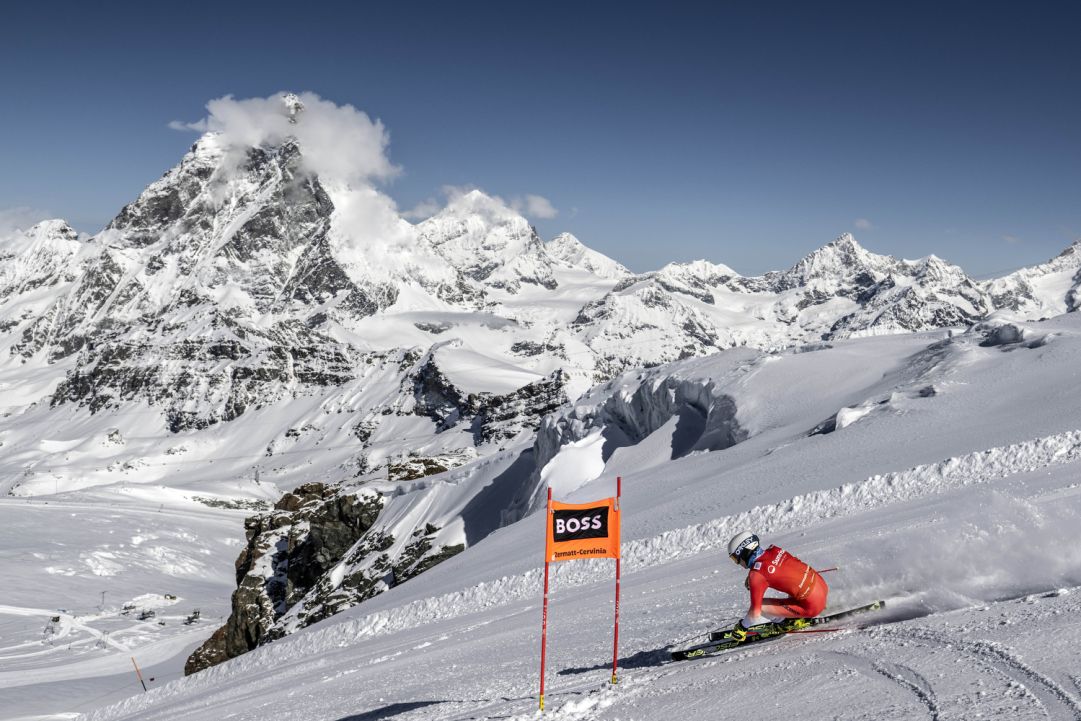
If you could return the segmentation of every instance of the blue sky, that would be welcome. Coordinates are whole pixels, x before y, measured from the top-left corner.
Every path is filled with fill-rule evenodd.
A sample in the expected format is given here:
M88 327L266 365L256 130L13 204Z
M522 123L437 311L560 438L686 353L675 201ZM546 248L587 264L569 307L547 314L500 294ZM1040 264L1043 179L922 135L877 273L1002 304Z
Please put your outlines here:
M22 207L66 218L82 230L95 231L181 157L195 136L167 128L170 120L198 121L208 100L221 96L264 97L281 90L309 90L339 104L350 103L384 122L391 135L390 157L405 171L384 188L404 210L438 194L443 185L472 185L505 197L541 195L560 211L556 217L534 219L545 238L565 229L638 271L670 261L706 258L751 274L785 266L846 230L872 250L913 258L934 252L979 275L1048 259L1081 235L1081 52L1077 38L1081 9L1077 3L800 3L618 4L584 3L404 3L376 8L357 3L131 3L6 5L0 35L0 212Z

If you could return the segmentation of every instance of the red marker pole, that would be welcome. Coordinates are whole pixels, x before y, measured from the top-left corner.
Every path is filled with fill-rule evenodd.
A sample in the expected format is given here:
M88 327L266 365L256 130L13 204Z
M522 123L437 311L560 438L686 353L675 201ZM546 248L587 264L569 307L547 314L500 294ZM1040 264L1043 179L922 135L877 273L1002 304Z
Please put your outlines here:
M137 675L137 677L145 693L148 691L146 684L143 679L141 672L133 656L131 659Z
M539 709L543 713L544 707L545 673L546 651L546 638L548 614L549 586L549 564L547 543L548 529L551 519L552 490L549 486L545 520L545 559L542 622L542 637L540 677Z
M620 601L621 551L619 556L616 557L616 580L615 591L614 624L613 661L612 684L617 684L618 650L619 622ZM621 477L617 476L616 510L620 511L621 483Z

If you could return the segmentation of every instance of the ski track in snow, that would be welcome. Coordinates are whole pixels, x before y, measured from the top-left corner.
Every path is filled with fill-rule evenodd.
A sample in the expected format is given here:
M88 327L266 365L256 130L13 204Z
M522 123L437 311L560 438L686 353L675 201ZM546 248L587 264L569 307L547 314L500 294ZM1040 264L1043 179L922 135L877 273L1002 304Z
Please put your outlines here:
M853 668L868 677L874 679L876 674L884 678L891 684L915 696L921 704L925 706L929 717L933 721L939 721L941 717L936 694L927 679L914 669L902 664L869 659L853 652L835 651L828 651L818 654L825 659L832 659L846 666Z
M1081 701L1050 676L1035 669L1008 648L998 643L983 640L969 641L955 637L945 638L926 629L906 629L903 633L893 629L884 628L875 630L878 637L901 638L930 647L939 647L965 655L993 669L1028 691L1046 712L1049 718L1081 719Z
M880 662L872 665L874 671L905 689L911 691L927 708L930 718L934 721L939 721L940 715L936 696L930 685L925 678L912 668L898 664L892 664Z

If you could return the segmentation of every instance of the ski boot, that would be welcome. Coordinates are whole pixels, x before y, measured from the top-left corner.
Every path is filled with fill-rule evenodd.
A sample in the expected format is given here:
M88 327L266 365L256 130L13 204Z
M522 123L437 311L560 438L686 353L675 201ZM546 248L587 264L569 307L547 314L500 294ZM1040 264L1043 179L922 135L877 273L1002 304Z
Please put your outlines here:
M811 622L803 617L802 618L788 619L778 622L769 622L751 627L745 630L752 634L765 637L801 630L811 626ZM708 637L710 642L737 640L734 636L732 629L712 631Z

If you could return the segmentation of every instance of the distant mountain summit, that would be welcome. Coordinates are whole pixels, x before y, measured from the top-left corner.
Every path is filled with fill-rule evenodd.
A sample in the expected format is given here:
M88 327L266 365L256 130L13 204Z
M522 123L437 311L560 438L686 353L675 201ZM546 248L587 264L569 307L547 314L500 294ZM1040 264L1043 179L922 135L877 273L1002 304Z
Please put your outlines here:
M565 232L558 235L546 244L546 250L549 255L573 267L579 268L598 276L610 279L621 279L633 274L621 264L585 246L574 235Z
M783 292L793 288L818 284L844 291L848 285L858 287L871 279L887 274L897 266L897 260L891 257L873 254L862 247L851 234L847 233L807 255L787 271L767 274L764 278L774 292Z
M1025 318L1044 318L1067 312L1073 312L1081 308L1081 240L1077 240L1048 262L1016 271L1006 276L985 282L984 287L989 294L995 307L1007 311L1010 315Z

